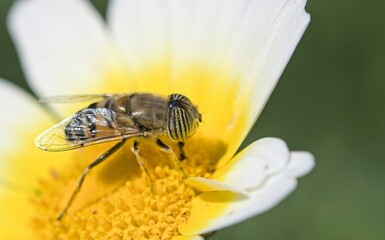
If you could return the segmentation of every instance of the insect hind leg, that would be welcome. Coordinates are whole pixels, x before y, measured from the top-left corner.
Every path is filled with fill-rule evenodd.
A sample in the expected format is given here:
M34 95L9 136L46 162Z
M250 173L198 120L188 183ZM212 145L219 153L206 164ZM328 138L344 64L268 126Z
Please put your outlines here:
M123 140L116 144L111 148L100 156L90 164L89 164L83 172L79 180L78 181L77 185L70 198L65 207L62 211L57 218L59 222L63 217L80 191L86 176L88 172L101 163L105 160L111 155L123 146L127 139L123 139Z
M185 157L183 149L183 145L182 144L182 149L179 157L175 154L174 150L168 146L159 139L157 139L156 142L157 145L163 150L170 154L172 159L174 162L175 166L179 169L182 174L184 178L187 178L187 175L184 170L181 164L181 161L186 158Z

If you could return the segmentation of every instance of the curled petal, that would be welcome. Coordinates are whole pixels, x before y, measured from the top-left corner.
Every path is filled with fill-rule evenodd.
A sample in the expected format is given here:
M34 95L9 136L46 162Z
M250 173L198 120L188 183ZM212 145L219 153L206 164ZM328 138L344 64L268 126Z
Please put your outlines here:
M241 194L245 196L249 196L249 193L245 190L241 188L238 188L234 186L228 185L227 184L213 179L209 179L200 177L191 177L185 180L186 185L187 184L199 191L202 192L224 191L228 191Z
M270 176L279 172L287 166L289 159L289 150L285 142L277 138L263 138L253 143L238 154L227 164L223 167L218 169L214 174L213 178L221 182L243 189L248 190L259 187Z
M314 158L310 153L304 152L293 152L289 154L286 146L280 139L268 138L256 142L239 155L241 157L235 157L236 161L230 162L231 168L221 171L216 177L223 180L228 185L236 187L243 187L247 189L248 197L243 196L233 191L209 191L201 193L193 202L192 213L186 224L180 226L179 231L186 235L203 234L211 232L234 224L256 215L260 214L274 207L293 191L297 185L297 178L302 176L310 171L314 165ZM241 176L242 172L246 178ZM280 160L279 157L285 158Z
M301 177L307 174L314 168L315 164L314 157L311 153L303 151L292 151L294 152L290 152L290 164L287 169L288 173L286 174L290 175L294 177Z

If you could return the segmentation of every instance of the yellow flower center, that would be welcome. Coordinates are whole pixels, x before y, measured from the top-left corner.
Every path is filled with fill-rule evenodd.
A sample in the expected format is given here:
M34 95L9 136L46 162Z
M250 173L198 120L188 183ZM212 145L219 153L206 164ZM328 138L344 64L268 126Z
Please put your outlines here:
M132 142L127 142L125 146L104 162L89 173L79 194L61 221L55 220L64 207L74 189L81 174L89 162L108 149L107 143L74 151L74 160L64 169L51 170L51 177L40 181L40 187L31 199L37 212L31 221L31 225L36 235L36 239L169 239L179 235L178 226L186 221L190 215L191 201L197 194L192 188L185 184L183 174L173 162L169 153L162 152L153 142L146 140L141 141L140 155L144 160L150 176L141 171L130 149ZM210 177L216 163L226 151L226 147L221 141L194 137L186 142L185 148L187 159L180 163L188 176ZM178 149L169 142L174 149Z

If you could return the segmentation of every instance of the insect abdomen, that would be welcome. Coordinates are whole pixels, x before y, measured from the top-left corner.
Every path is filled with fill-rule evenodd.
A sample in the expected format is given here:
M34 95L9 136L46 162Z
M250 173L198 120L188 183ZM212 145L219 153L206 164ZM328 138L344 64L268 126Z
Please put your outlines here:
M102 108L90 108L82 110L76 113L72 120L65 126L65 133L67 140L71 142L82 141L93 138L98 137L102 137L103 134L108 134L114 131L110 131L114 128L113 124L115 115L110 110ZM96 127L96 122L98 122L98 127ZM102 129L109 129L106 131Z
M95 136L95 123L93 122L94 114L90 113L85 112L87 111L82 111L75 114L75 115L70 123L68 123L65 127L65 132L67 140L71 142L89 139Z

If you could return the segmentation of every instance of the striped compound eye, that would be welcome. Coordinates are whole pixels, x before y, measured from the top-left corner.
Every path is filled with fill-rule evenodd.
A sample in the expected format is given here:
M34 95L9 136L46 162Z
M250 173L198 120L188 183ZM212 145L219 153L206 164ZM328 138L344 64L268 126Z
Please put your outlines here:
M194 134L201 120L201 116L196 108L187 97L179 94L172 94L169 98L168 121L167 125L168 127L168 131L170 138L176 141L183 141Z

